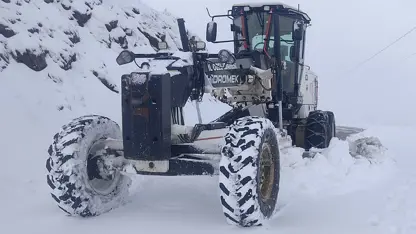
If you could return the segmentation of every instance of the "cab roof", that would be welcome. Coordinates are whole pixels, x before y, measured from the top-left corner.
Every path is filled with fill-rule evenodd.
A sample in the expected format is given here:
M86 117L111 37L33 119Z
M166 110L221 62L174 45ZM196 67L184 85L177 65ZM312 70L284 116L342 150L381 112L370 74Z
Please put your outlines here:
M293 12L297 12L297 13L302 15L306 20L306 21L310 21L311 20L310 18L305 12L301 11L296 7L291 6L280 2L274 1L264 1L266 2L260 1L252 1L254 2L249 2L234 4L233 7L245 7L247 6L251 8L257 8L267 6L276 6L280 8L289 10Z
M297 10L297 8L295 8L286 4L279 2L275 2L268 1L270 2L255 1L257 2L248 2L236 4L232 5L235 6L245 6L254 7L271 6L282 6L283 8L287 8L295 10Z

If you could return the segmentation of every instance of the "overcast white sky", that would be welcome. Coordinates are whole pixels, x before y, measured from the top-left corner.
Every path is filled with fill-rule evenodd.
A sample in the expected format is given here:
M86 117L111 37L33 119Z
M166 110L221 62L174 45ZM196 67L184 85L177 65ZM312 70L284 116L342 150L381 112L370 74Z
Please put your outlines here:
M416 53L416 31L411 34L365 65L351 73L346 72L402 35L416 25L416 0L397 0L393 1L375 0L350 0L346 1L334 0L287 0L283 3L296 6L300 4L301 9L308 13L312 20L312 27L308 30L307 41L308 46L306 61L319 76L320 80L320 108L333 110L337 116L338 124L368 125L375 124L411 124L415 121L416 107L414 103L416 99L416 76L415 72L416 55L410 56ZM159 11L166 9L175 15L184 18L189 29L205 39L205 30L206 24L210 19L206 13L205 7L209 8L212 14L225 14L232 4L241 1L233 0L140 0ZM225 21L219 32L219 38L223 39L232 37L229 31L229 21Z

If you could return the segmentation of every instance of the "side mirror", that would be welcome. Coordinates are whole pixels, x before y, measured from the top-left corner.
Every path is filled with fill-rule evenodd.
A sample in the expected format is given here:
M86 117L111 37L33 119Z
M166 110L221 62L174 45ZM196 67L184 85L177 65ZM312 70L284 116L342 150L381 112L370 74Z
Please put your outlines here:
M206 33L206 40L209 42L214 42L216 41L217 33L217 23L213 21L212 21L207 24Z
M228 64L234 64L236 61L236 59L234 55L229 51L225 49L223 49L219 51L218 55L220 62Z
M292 39L295 41L299 41L303 39L303 35L304 23L300 21L296 21L293 23L292 34Z
M116 59L116 61L118 65L122 65L130 63L135 59L134 53L128 50L123 50L118 56Z

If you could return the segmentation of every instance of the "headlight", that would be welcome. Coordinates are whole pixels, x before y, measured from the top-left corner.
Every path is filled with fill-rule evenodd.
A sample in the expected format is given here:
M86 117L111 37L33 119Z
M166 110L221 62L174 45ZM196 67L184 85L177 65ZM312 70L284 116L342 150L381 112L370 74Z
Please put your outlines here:
M197 41L196 44L196 49L199 50L205 50L206 48L206 43L203 41Z
M159 42L158 45L158 49L161 50L167 50L168 48L168 44L165 42Z

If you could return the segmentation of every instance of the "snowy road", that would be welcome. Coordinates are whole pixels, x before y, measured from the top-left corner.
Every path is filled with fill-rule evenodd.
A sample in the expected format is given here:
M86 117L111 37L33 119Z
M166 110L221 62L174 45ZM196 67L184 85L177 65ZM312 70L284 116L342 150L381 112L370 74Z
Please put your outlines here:
M364 131L364 129L360 128L353 127L337 126L336 129L336 135L339 139L344 140L346 140L347 137L353 134L355 134Z
M289 149L282 157L281 187L276 217L263 227L245 230L233 227L225 223L218 197L217 177L151 177L139 176L135 178L129 203L107 214L94 218L84 219L67 217L57 208L49 195L49 191L46 185L44 162L46 155L44 144L27 144L33 153L27 164L22 166L20 171L6 169L0 172L4 190L0 193L0 199L3 203L0 218L1 233L40 233L44 234L57 233L67 234L72 233L164 233L168 232L181 233L237 233L242 231L246 233L292 233L329 234L356 233L360 234L409 233L416 233L416 175L414 167L416 161L412 152L412 144L405 144L403 140L416 139L416 135L412 128L391 127L365 131L361 134L378 136L388 150L387 154L372 161L353 159L348 153L348 142L335 139L327 151L313 159L301 159L301 149ZM5 165L15 165L22 161L17 157L10 157L5 160ZM6 147L6 152L13 150L14 155L24 155L25 149ZM341 139L351 131L356 132L361 130L339 128L339 135ZM399 132L402 137L397 139Z

